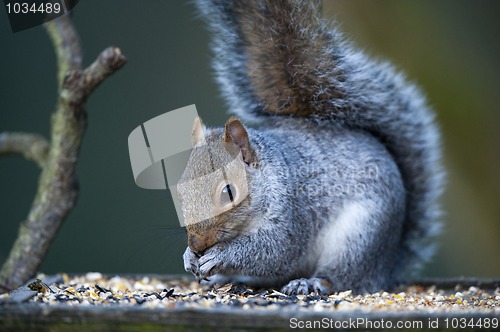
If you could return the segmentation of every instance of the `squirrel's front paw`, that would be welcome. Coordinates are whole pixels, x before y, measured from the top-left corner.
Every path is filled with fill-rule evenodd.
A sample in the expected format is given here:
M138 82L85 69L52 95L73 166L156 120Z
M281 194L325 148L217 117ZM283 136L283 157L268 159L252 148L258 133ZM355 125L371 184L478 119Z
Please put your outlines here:
M223 253L215 246L207 250L198 260L198 268L199 278L203 279L218 273L222 271L223 264L222 257L221 257Z
M184 265L185 270L192 273L196 276L198 277L199 275L199 256L198 256L188 247L183 255Z
M320 278L312 278L308 279L303 278L292 280L282 288L281 292L290 295L306 295L312 292L319 294L329 294L330 292L331 286L330 282L324 279Z

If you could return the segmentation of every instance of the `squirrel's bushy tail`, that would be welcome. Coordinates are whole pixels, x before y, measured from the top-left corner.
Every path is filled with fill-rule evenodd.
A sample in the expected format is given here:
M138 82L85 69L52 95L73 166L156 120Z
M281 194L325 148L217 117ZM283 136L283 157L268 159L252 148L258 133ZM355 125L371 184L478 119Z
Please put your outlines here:
M399 167L407 192L407 214L401 246L400 264L413 266L430 254L428 239L437 232L439 210L438 201L443 185L443 172L440 162L441 154L439 132L434 121L434 115L429 109L421 92L388 64L373 61L344 41L340 33L326 24L320 17L318 1L303 0L251 0L198 0L198 5L214 31L215 68L225 97L229 104L230 110L245 120L263 120L269 115L290 115L342 122L345 126L362 129L376 136L389 150Z

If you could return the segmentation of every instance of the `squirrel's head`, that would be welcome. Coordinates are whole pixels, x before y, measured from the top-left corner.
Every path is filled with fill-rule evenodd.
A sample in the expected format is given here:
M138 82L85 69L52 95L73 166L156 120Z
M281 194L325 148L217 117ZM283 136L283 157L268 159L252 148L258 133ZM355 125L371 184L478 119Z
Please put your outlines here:
M219 129L205 130L200 118L196 118L193 125L192 140L193 149L178 186L177 191L182 207L183 215L187 230L188 244L192 251L202 252L217 243L229 241L236 237L246 226L244 220L248 219L248 215L250 202L247 172L257 168L257 159L251 146L247 130L237 118L231 117L226 123L223 131Z

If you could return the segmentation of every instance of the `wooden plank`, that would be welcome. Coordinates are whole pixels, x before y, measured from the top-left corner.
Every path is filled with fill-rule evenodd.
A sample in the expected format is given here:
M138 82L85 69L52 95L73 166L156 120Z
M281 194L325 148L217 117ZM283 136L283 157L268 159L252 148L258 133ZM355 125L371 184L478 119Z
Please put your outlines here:
M315 311L314 307L302 308L295 306L284 306L278 310L269 310L263 307L244 308L230 305L204 308L192 308L182 303L171 307L148 307L137 305L127 306L118 304L110 305L76 305L60 304L52 305L32 302L24 303L2 301L0 305L0 331L16 330L31 331L56 331L61 330L76 331L92 329L97 330L129 331L134 330L161 330L168 329L185 331L198 329L223 331L234 330L244 331L257 329L262 330L286 329L303 324L315 324L319 327L363 328L367 329L393 327L397 324L411 324L415 328L431 328L430 324L437 322L439 329L451 328L452 323L462 320L485 321L499 318L500 311L481 311L477 310L444 312L438 311L433 312L385 310L381 311L371 310L347 310ZM463 288L478 287L493 292L500 286L500 280L468 279L438 280L424 280L413 283L425 286L434 286L453 294L457 285ZM153 276L157 279L167 281L178 280L181 276ZM141 279L143 275L134 277Z

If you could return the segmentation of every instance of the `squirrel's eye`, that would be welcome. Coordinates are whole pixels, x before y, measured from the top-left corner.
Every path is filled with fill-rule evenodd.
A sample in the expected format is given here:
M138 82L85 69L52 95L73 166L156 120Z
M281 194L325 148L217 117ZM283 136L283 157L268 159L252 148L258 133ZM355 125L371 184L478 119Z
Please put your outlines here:
M232 184L227 184L227 185L223 187L220 197L220 202L222 207L223 206L234 201L236 193L236 189L235 188Z

